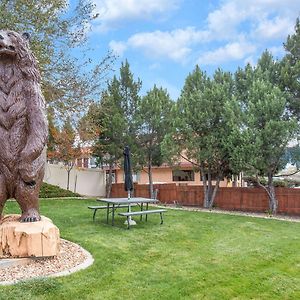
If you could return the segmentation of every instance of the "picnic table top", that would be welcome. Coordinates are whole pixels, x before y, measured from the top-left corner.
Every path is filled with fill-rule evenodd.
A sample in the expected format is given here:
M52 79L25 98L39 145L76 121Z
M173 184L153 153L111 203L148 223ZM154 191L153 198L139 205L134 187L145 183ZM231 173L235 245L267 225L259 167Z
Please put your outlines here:
M101 201L102 202L111 204L115 204L140 203L155 203L160 202L156 199L147 198L139 197L133 197L129 199L127 198L98 198L97 201Z

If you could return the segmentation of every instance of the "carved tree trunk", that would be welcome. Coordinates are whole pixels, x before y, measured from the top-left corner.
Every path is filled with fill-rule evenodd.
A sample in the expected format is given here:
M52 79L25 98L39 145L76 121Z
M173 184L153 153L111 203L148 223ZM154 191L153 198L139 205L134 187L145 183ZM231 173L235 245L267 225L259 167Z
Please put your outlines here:
M59 229L54 225L50 219L43 217L40 222L24 223L19 222L20 215L7 215L1 220L0 227L0 258L7 257L42 257L55 256L59 254L60 240Z

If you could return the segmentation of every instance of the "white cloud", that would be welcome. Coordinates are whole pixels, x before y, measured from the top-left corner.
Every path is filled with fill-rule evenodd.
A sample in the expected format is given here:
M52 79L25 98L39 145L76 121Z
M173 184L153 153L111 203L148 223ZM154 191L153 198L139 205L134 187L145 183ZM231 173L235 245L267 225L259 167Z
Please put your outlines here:
M127 48L127 47L126 43L122 42L120 42L112 40L109 44L109 47L114 53L115 54L122 57L124 52Z
M286 17L282 18L281 17L277 17L273 19L267 19L260 22L254 32L254 35L259 38L264 39L286 38L288 34L292 32L294 27L295 21L295 20Z
M236 32L236 28L238 24L246 18L246 14L245 11L239 9L239 8L234 1L229 1L218 9L210 13L207 18L207 25L208 29L215 37L215 39L219 39L230 38Z
M276 43L284 41L288 34L292 33L296 19L299 14L300 0L220 0L219 6L208 15L205 26L201 28L189 27L166 31L158 30L150 32L139 32L132 35L125 41L111 41L110 47L121 56L127 49L137 49L153 59L160 58L166 58L183 64L194 60L196 50L198 54L198 63L209 65L214 65L229 61L236 61L240 60L254 64L257 50L261 51L267 48L265 41L272 47L272 41ZM163 13L178 7L178 4L183 0L155 0L151 1L141 0L97 0L98 3L104 3L103 20L109 22L119 19L147 17L159 13ZM278 46L277 49L271 49L274 56L281 54ZM220 41L227 43L221 47Z
M296 18L299 14L300 0L246 0L242 1L238 0L226 0L220 7L209 14L207 18L207 27L210 32L215 35L216 39L221 39L229 40L234 38L238 33L239 27L242 23L249 22L253 30L252 34L258 37L274 39L285 37L292 31Z
M232 61L240 60L244 58L248 55L254 53L256 49L255 46L244 41L239 41L241 42L235 42L226 44L224 47L221 47L215 50L206 52L200 56L197 62L198 64L203 65L217 65L221 63Z
M153 58L163 57L168 58L177 62L184 62L192 51L191 46L204 40L208 38L207 32L203 31L196 31L194 27L189 27L184 29L179 29L172 31L164 31L144 32L135 34L128 39L126 43L127 47L138 49L142 50L145 54ZM114 41L114 44L118 43Z
M93 1L96 6L96 11L99 15L99 18L95 22L96 30L100 31L104 31L110 29L110 27L123 20L130 20L150 18L158 15L162 15L173 10L178 8L181 0L118 0L95 0Z

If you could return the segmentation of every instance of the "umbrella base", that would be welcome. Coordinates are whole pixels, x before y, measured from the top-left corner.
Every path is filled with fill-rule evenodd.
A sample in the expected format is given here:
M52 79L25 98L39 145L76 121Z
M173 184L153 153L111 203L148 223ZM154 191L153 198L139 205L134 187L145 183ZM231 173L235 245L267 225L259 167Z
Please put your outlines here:
M127 220L123 223L126 225L128 225L128 221L129 221L129 225L132 226L132 225L136 225L136 223L133 219L132 220L130 216L127 222Z

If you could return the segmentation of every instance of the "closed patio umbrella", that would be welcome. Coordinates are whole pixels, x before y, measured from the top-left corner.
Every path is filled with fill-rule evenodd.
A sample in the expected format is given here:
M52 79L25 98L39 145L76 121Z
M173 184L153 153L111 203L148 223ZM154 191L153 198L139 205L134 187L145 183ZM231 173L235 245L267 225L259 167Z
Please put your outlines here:
M132 176L131 167L130 150L128 146L126 146L123 153L124 155L124 178L125 176L124 184L124 188L128 193L128 200L129 202L131 198L131 192L133 189L133 181ZM134 225L137 223L129 217L129 221L130 225ZM131 206L130 201L128 204L128 211L131 212ZM127 221L124 222L127 224Z
M133 182L131 168L130 150L128 146L126 146L123 153L124 155L124 170L125 182L124 187L126 192L127 190L128 194L128 198L130 199L130 195L132 190L133 190Z

